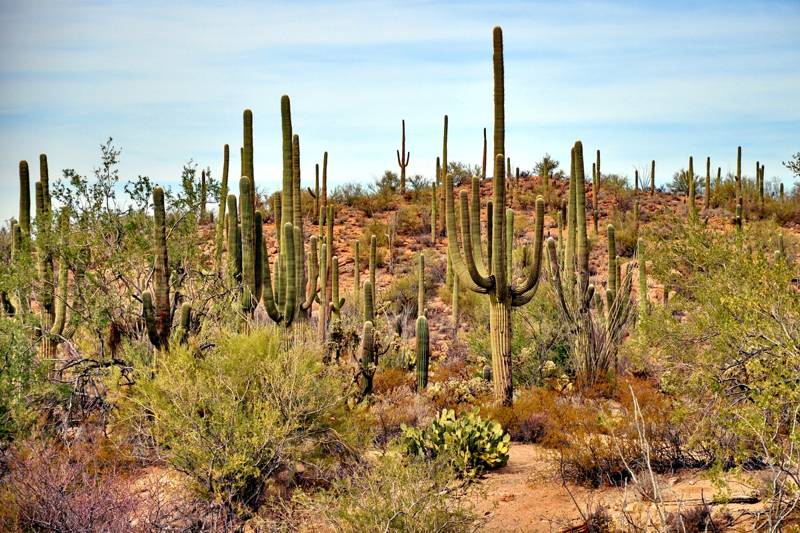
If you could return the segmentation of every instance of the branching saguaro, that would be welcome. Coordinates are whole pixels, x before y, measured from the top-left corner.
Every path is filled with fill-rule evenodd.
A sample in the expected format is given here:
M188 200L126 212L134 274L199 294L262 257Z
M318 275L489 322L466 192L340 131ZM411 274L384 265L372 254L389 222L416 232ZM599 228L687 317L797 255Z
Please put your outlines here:
M460 193L460 228L456 227L452 177L445 172L445 191L448 252L452 262L454 272L464 288L488 296L490 311L490 328L494 392L497 400L509 406L513 399L511 335L512 331L511 312L513 307L524 305L531 301L538 287L541 259L543 233L544 201L541 196L536 200L535 243L529 256L533 258L524 282L519 286L512 286L510 272L511 267L510 242L513 236L513 211L506 208L506 192L504 156L504 98L502 30L498 26L494 30L494 162L492 231L487 235L490 260L484 263L481 249L475 249L473 243L480 242L480 223L473 214L480 211L480 195L472 194L470 209L466 191ZM479 178L473 177L472 192L479 188Z
M406 190L405 183L406 185L406 169L410 160L410 152L406 152L406 144L405 121L402 119L402 134L401 149L396 151L397 161L400 168L400 191L404 194Z

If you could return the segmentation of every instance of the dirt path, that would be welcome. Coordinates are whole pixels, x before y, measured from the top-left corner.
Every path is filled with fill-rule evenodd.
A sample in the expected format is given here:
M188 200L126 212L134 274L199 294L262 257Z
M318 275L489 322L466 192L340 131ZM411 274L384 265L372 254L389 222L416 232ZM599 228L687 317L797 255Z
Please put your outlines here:
M588 514L601 506L606 508L616 527L626 531L623 515L627 513L640 524L647 523L648 515L657 520L658 513L655 507L644 501L629 487L627 497L623 488L605 487L595 489L563 484L558 474L558 455L537 445L513 443L509 461L505 467L490 473L476 486L472 495L476 511L487 520L481 531L494 532L549 532L569 530L582 524L582 514ZM724 493L700 472L693 470L686 470L675 473L656 476L665 503L663 511L667 514L678 509L687 510L703 501L714 502L724 494L729 501L742 501L753 496L753 478L761 473L752 473L745 477L726 479L727 487ZM752 514L761 507L760 503L734 503L723 505L713 505L713 517L728 515L733 521L728 531L752 531Z

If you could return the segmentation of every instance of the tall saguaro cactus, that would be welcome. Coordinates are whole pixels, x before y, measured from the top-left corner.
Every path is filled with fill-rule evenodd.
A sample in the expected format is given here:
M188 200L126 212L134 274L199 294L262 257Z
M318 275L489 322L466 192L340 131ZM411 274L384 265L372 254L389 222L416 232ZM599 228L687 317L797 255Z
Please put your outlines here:
M153 281L155 295L154 299L150 293L144 293L143 298L144 313L151 341L157 349L168 350L171 325L171 315L169 285L169 269L165 221L166 217L164 197L164 190L160 187L155 187L153 191L154 215L153 245L154 253L154 272Z
M688 190L687 194L688 206L688 215L690 219L694 219L696 214L695 207L695 199L696 195L695 186L695 178L693 164L693 157L690 156L687 174L687 180Z
M243 113L243 137L242 160L242 176L248 176L252 181L255 185L254 169L253 142L253 115L251 109L245 109Z
M509 219L507 215L504 158L504 116L503 51L502 30L498 26L493 30L494 110L494 150L493 213L492 230L488 238L491 257L487 275L481 275L478 266L477 255L479 251L473 249L471 231L480 225L470 223L471 211L468 206L467 192L463 190L460 195L460 243L456 224L452 177L444 171L448 252L455 272L464 288L486 295L489 301L494 392L496 399L507 405L511 404L513 396L511 334L512 329L511 312L513 307L525 305L532 299L538 287L541 259L544 210L544 200L540 197L536 200L535 242L528 274L521 286L512 286L508 273L511 260L506 244L509 237L506 230ZM480 198L473 195L472 203L480 202Z
M223 151L223 167L219 199L218 215L215 230L215 264L218 271L222 272L222 255L223 249L224 231L226 223L226 211L228 190L229 154L229 145L225 143Z
M741 174L742 152L742 147L738 145L737 150L737 159L736 182L736 189L737 201L742 198L742 178Z
M19 164L19 179L20 185L19 208L19 219L18 223L22 234L26 238L30 237L31 232L30 213L31 202L30 197L30 184L29 169L27 161L22 160Z
M400 187L401 193L405 193L406 169L410 160L410 152L406 151L405 121L402 119L402 134L401 149L396 151L397 161L400 168Z
M710 209L711 205L711 162L710 157L707 157L706 164L705 194L705 209Z
M483 128L483 147L482 164L482 168L481 179L482 181L486 179L487 160L487 132L486 128Z
M651 160L650 182L650 195L654 195L655 191L655 160Z

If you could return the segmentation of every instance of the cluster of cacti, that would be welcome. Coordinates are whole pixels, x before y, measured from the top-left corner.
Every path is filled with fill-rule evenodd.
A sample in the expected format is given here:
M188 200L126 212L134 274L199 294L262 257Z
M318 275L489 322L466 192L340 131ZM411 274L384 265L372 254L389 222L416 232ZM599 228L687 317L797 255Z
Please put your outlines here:
M493 214L492 230L487 237L490 260L484 263L482 248L474 249L473 242L480 242L480 235L474 231L480 228L479 221L471 221L471 214L480 209L480 196L472 195L472 209L469 208L466 190L460 194L460 233L463 237L459 245L459 233L456 226L452 178L445 172L446 221L448 240L448 254L455 274L464 287L477 293L486 295L489 301L494 390L496 398L508 404L512 401L513 389L511 361L511 308L530 302L538 287L543 231L544 201L540 196L536 203L535 241L533 255L534 259L525 280L521 286L512 286L509 275L511 258L509 254L511 233L509 222L513 221L513 211L506 209L506 191L504 161L505 142L503 51L501 28L496 27L493 34L494 104L494 145Z
M319 164L315 164L315 188L313 191L309 188L307 189L309 193L315 201L315 208L314 212L319 215L318 224L321 240L323 237L323 228L327 211L327 168L328 154L326 150L323 156L323 162L322 183L320 189L320 171Z
M756 185L758 196L759 201L759 205L763 206L764 202L764 165L760 165L760 163L756 161Z
M410 152L406 151L405 121L402 119L402 134L401 149L396 151L397 161L400 168L400 189L401 193L405 193L406 187L405 188L406 176L406 169L410 160Z
M585 192L582 146L579 140L572 149L567 225L566 249L561 264L555 241L551 237L547 243L551 274L561 314L573 332L573 348L576 372L588 384L616 368L616 351L630 312L630 294L631 282L630 271L623 277L621 273L621 263L616 254L615 230L612 224L608 226L608 282L605 297L605 313L599 312L603 307L603 299L589 282L589 245L586 228ZM603 327L599 328L595 323L593 311L604 316Z
M40 158L40 180L35 183L35 215L37 270L38 282L37 300L40 309L42 341L42 346L45 357L52 357L53 349L48 333L53 326L54 316L54 265L51 229L52 219L48 169L46 155L42 154Z

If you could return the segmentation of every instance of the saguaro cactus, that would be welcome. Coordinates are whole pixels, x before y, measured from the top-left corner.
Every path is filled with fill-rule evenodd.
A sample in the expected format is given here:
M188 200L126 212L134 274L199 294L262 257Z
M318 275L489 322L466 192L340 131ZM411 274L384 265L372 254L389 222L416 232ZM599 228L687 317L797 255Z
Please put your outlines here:
M695 205L695 195L696 197L693 163L693 157L690 156L687 174L687 182L688 190L687 195L688 215L690 219L694 219L696 214Z
M429 332L429 328L427 319L424 315L420 314L417 319L416 324L416 359L417 381L417 390L425 390L428 380L428 373L430 349Z
M242 176L248 176L255 185L254 169L253 142L253 115L251 109L245 109L243 113L243 136L242 159Z
M655 190L655 160L651 160L650 182L650 194L654 196Z
M220 274L222 270L222 258L224 235L224 231L226 223L226 208L228 192L229 153L229 145L225 143L223 151L223 167L219 200L218 215L215 230L215 264Z
M711 164L710 157L707 157L706 164L705 194L705 208L710 210L711 202L710 204L711 194Z
M737 150L737 160L736 183L736 188L737 200L742 198L742 178L741 174L742 152L742 147L738 145Z
M143 294L144 314L147 322L151 341L157 349L167 350L168 346L171 327L171 315L169 285L169 269L165 222L166 216L164 198L164 190L160 187L155 187L153 191L154 215L154 232L153 237L154 259L154 274L153 279L155 299L148 293Z
M366 396L372 393L373 384L376 362L376 349L374 337L374 327L372 321L365 321L362 332L360 356L361 373L360 378L362 396ZM365 301L367 299L365 293Z
M308 287L306 287L306 279L305 254L300 196L301 188L299 166L299 137L292 134L291 113L289 97L285 95L281 99L281 109L283 160L283 187L280 197L280 222L276 219L276 224L282 228L279 241L279 253L275 260L275 281L273 285L267 250L262 238L259 248L261 259L259 267L261 274L260 287L262 299L268 316L276 323L289 327L302 310L310 314L310 309L317 297L317 280L323 276L327 282L327 264L318 269L317 265L329 252L324 247L320 258L316 257L317 238L312 239L307 270L309 274ZM319 299L324 304L324 298ZM244 227L244 214L242 218Z
M242 256L240 228L238 221L238 217L237 200L235 195L231 194L227 196L227 213L228 239L228 275L231 282L236 283L241 282L242 264Z
M638 279L638 286L639 316L645 316L648 312L649 306L647 290L646 256L645 247L645 241L640 237L637 242L637 257L639 278Z
M482 170L481 179L482 181L486 179L487 160L487 132L486 128L483 128L483 145L482 166Z
M199 217L199 221L201 224L205 221L207 212L206 208L207 194L207 180L206 171L202 169L201 173L200 196Z
M243 312L250 313L257 305L258 301L256 297L257 292L256 285L256 240L255 215L252 182L249 176L241 176L240 181L239 210L241 218L242 279L243 289L241 302Z
M375 298L375 292L377 288L376 281L377 246L377 237L373 234L370 239L369 258L369 281L371 285L370 289L370 293L372 297L370 303L374 309L376 301ZM367 302L365 302L366 307Z
M358 240L353 240L354 274L354 288L353 292L355 301L356 310L360 307L360 294L361 290L360 275L360 245Z
M436 245L438 233L437 231L438 209L438 202L437 185L434 181L432 184L431 211L430 223L431 225L431 238L432 244ZM437 176L439 169L439 161L437 157Z
M487 275L482 275L478 268L477 251L473 249L470 230L479 225L471 225L466 190L460 194L461 244L456 226L452 178L445 172L445 190L448 251L455 273L464 287L477 293L487 295L489 302L494 392L496 398L506 404L511 404L513 396L513 387L511 361L511 307L524 305L532 299L538 287L541 259L544 210L544 200L540 197L536 200L535 242L528 274L520 286L512 286L508 274L508 265L512 258L508 256L506 243L509 237L506 230L507 221L504 158L504 95L502 30L497 26L493 31L494 109L494 148L493 213L492 231L488 238L491 257ZM480 202L479 198L473 195L472 202Z
M22 160L19 164L19 177L20 185L19 208L19 219L18 223L22 234L26 238L30 237L31 232L30 213L31 202L30 197L30 186L29 169L27 161Z
M410 152L406 151L405 121L402 119L402 134L401 149L396 151L397 161L400 168L400 187L401 193L405 193L406 169L410 160Z
M609 276L606 294L606 311L603 324L599 324L592 314L592 304L595 300L595 287L589 283L589 245L586 229L584 171L581 142L577 141L573 150L570 194L568 214L568 240L563 269L559 266L559 259L555 241L551 237L547 243L552 281L556 292L558 305L562 316L573 332L573 349L575 370L585 383L590 384L616 367L616 354L630 311L629 297L631 281L630 272L621 277L620 262L616 255L615 234L612 224L608 228L608 265Z

